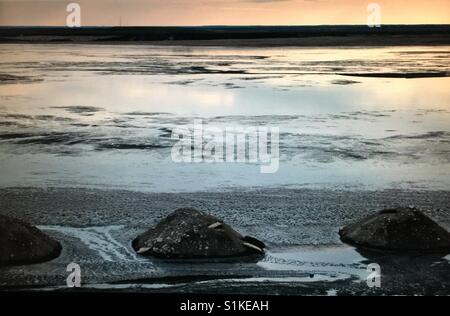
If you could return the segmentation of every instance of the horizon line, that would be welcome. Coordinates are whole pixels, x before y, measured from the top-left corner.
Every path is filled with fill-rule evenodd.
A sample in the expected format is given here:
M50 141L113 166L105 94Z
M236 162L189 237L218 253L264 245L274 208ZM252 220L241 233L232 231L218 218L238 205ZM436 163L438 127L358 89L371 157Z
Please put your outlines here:
M249 27L316 27L339 26L345 27L346 26L361 26L368 27L367 24L297 24L293 25L273 24L266 24L232 25L211 24L207 25L125 25L85 25L77 27L71 27L64 25L0 25L0 28L65 28L72 29L95 28L197 28L220 27L228 28ZM382 24L378 27L375 27L378 29L384 26L450 26L450 23L424 23L420 24Z

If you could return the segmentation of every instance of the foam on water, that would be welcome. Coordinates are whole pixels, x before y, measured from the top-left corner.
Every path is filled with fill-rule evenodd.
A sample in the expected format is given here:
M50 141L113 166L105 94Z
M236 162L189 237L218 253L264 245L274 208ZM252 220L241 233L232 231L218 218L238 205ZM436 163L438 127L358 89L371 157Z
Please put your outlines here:
M314 277L316 281L316 275L323 277L327 275L337 273L342 277L356 276L364 280L367 276L366 265L365 261L367 259L363 257L351 247L345 246L334 246L332 247L303 247L291 248L275 252L270 251L266 254L265 258L258 263L259 266L267 270L278 271L295 271L310 272Z
M278 251L268 251L264 257L256 265L267 271L289 273L288 276L271 277L265 276L241 277L237 278L229 277L221 279L219 276L211 280L205 280L191 281L197 284L208 283L229 282L233 283L242 282L250 283L261 282L269 282L290 283L294 282L303 283L344 280L356 277L362 279L367 277L366 265L362 263L365 259L352 248L345 246L316 248L310 247L290 248ZM123 264L144 263L162 271L178 270L177 265L161 262L157 263L150 258L140 257L114 238L111 232L123 230L124 226L114 226L79 228L56 226L39 226L42 230L53 231L77 238L88 248L98 255L97 261L113 262ZM126 288L137 285L131 281L129 286L122 284L113 288ZM151 283L152 288L164 287L167 285ZM186 275L190 274L188 265L180 263L181 267L186 266ZM237 269L237 275L245 272ZM210 262L211 269L216 264ZM178 286L184 282L177 282ZM95 287L100 285L90 284Z
M112 237L111 232L123 229L123 226L117 225L113 225L113 226L78 228L58 226L39 226L40 229L51 231L55 231L78 239L90 249L94 251L105 261L113 262L122 261L138 261L139 259L134 252L130 250L125 246Z

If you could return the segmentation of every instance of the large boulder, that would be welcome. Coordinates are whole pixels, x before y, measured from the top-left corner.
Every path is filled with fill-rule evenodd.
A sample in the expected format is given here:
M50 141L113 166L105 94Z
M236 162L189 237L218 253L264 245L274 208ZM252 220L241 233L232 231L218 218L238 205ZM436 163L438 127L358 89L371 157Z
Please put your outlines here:
M132 247L140 254L153 256L158 258L173 259L221 258L260 255L264 253L265 244L252 237L244 237L222 221L215 217L191 208L178 209L155 226L133 240Z
M19 220L6 216L0 215L0 266L19 265L37 263L47 261L59 256L62 248L60 244L45 234L37 228Z
M339 232L342 241L357 247L379 250L406 251L450 251L450 233L420 211L413 208L397 208L383 210L373 215L367 217L355 223L342 228Z

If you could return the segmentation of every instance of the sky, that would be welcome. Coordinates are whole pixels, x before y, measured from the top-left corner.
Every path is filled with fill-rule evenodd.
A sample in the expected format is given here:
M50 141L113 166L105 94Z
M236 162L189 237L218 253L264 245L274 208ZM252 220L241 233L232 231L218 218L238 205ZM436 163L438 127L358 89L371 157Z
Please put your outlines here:
M52 0L0 0L0 25L49 26L66 26L66 8L69 3L76 2L81 6L81 26L100 26L113 25L134 26L156 25L166 26L171 25L175 26L220 25L310 25L333 24L366 24L368 15L367 6L373 2L379 4L381 9L381 24L450 24L450 0L377 0L241 0L80 0L76 1Z

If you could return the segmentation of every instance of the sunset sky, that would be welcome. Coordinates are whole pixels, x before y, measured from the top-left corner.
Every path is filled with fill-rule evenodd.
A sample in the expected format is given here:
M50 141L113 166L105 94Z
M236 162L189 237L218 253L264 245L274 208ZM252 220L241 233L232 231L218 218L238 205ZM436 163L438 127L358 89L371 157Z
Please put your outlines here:
M81 5L81 22L83 26L96 25L119 25L120 21L124 25L130 26L153 25L305 25L330 24L366 24L367 14L367 5L372 2L378 3L381 7L381 24L450 24L450 0L429 0L425 1L409 0L382 0L376 1L366 0L81 0L75 1L53 0L0 0L0 25L47 25L52 26L65 25L67 13L66 6L73 1Z

